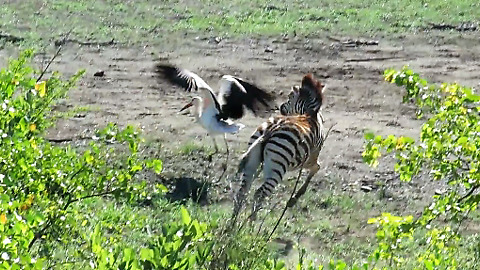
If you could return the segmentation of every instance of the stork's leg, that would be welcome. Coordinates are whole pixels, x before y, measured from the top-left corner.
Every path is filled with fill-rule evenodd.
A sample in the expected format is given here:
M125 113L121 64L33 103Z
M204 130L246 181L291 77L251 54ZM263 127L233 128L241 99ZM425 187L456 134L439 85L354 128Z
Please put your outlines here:
M229 154L229 150L227 141L226 137L226 133L224 134L224 138L226 149L226 157L225 161L222 165L222 170L223 168L222 174L220 176L218 181L220 181L223 177L226 171L228 166Z
M226 159L228 162L229 155L229 151L228 144L226 136L226 132L224 135L224 139L226 147L226 153L227 157Z
M294 206L299 198L305 193L311 180L313 177L318 171L320 167L318 164L315 164L310 170L305 182L300 188L296 194L287 202L287 207L289 207L289 208Z
M215 151L213 154L215 154L219 152L218 145L217 147L216 141L214 136L210 135L209 135L212 139L214 145Z

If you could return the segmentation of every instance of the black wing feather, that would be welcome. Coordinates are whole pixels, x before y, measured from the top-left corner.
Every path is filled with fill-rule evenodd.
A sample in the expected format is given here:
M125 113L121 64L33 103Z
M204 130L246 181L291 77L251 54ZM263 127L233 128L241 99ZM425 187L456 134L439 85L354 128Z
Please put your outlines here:
M222 117L237 119L241 118L244 114L244 106L256 116L265 116L267 113L275 108L275 97L271 94L260 88L250 83L243 80L243 79L231 76L234 79L241 85L231 82L230 90L219 94L223 94L224 105L222 103Z
M185 71L180 68L166 64L157 64L155 67L155 73L160 77L158 78L164 79L173 84L179 86L183 88L187 91L198 90L198 88L194 78L185 74Z

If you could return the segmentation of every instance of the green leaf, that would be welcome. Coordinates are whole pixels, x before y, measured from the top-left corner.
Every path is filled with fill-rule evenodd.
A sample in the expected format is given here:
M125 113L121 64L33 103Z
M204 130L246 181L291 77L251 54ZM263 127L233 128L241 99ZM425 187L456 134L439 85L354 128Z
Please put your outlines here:
M460 137L457 141L457 145L464 145L467 141L468 143L468 137Z
M336 270L342 270L346 269L347 266L345 262L341 261L340 261L338 262L337 263L335 269Z
M163 168L163 164L161 160L154 160L153 162L153 166L155 173L160 174Z
M87 150L84 154L85 162L90 165L93 164L94 158L91 154L91 151Z
M125 248L123 251L123 260L128 262L133 260L135 258L133 249L129 248Z
M428 270L432 270L434 269L433 262L429 260L425 260L427 261L424 261L425 268Z
M374 139L375 138L375 134L372 132L367 132L366 134L365 132L364 138L368 141L370 141Z
M132 166L131 171L133 172L137 172L142 170L143 168L142 166L137 164L137 165Z
M142 248L140 251L140 259L146 261L152 261L154 257L154 251L152 249L146 248Z
M161 184L157 184L156 186L160 191L164 193L169 191L168 190L168 189L165 185Z
M182 221L185 225L189 225L191 222L191 218L189 214L187 209L186 208L182 206L180 210L181 212Z
M397 72L393 69L387 69L386 71L385 69L384 76L385 80L389 82L393 82L394 78L395 78L394 75Z

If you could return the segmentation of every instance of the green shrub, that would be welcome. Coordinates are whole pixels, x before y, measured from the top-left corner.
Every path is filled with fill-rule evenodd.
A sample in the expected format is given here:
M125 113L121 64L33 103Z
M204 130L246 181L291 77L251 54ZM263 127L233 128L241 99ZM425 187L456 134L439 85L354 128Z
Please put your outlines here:
M417 267L428 269L455 269L461 264L463 269L473 266L459 263L460 258L465 261L476 261L480 258L470 258L475 254L459 254L460 224L472 211L476 210L480 196L474 192L480 185L480 135L480 96L474 93L473 89L454 84L430 85L417 74L405 67L402 71L385 70L385 79L407 89L403 102L414 102L418 108L417 113L419 118L426 118L421 130L419 143L408 137L398 137L391 135L384 137L370 133L365 136L367 143L363 155L366 162L373 166L378 165L378 158L382 155L382 151L395 152L397 163L395 169L401 180L409 181L421 171L427 171L432 181L443 181L449 187L445 192L433 196L433 201L417 219L396 217L387 215L370 221L379 225L378 235L379 245L375 255L377 259L387 259L388 265L398 267L404 260L417 261ZM404 241L425 241L426 247L418 249L415 254L401 254ZM425 231L415 238L416 231Z
M60 98L64 98L84 71L79 72L64 82L58 73L53 73L47 80L37 82L33 75L40 73L31 68L28 64L33 55L33 51L24 51L17 60L10 61L8 67L0 71L0 228L0 269L25 269L60 268L63 263L67 264L73 254L66 254L61 258L53 257L54 252L67 245L75 247L75 264L86 258L81 256L85 249L82 228L76 222L86 214L71 206L82 203L86 198L110 196L120 200L132 200L145 196L143 189L147 183L136 178L139 172L146 168L151 168L160 173L162 163L158 160L140 159L137 151L140 140L139 134L132 126L121 130L113 124L98 132L87 148L80 151L69 146L63 147L52 145L42 137L44 130L54 124L55 115L52 111L52 105Z

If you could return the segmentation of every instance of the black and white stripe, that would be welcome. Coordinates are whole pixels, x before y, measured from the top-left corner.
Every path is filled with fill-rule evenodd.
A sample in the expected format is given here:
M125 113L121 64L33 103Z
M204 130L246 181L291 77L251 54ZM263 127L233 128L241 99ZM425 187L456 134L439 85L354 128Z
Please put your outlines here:
M312 75L308 74L303 78L301 87L296 87L289 96L289 100L280 106L283 115L270 118L268 121L259 126L250 138L248 150L243 156L239 166L239 172L241 176L242 184L235 198L234 217L239 213L259 166L263 163L264 182L254 195L254 207L253 214L260 208L264 199L272 193L287 171L304 168L310 171L305 182L288 206L292 206L295 202L305 191L311 179L320 168L317 161L324 139L323 120L319 111L323 101L323 85L314 79Z

